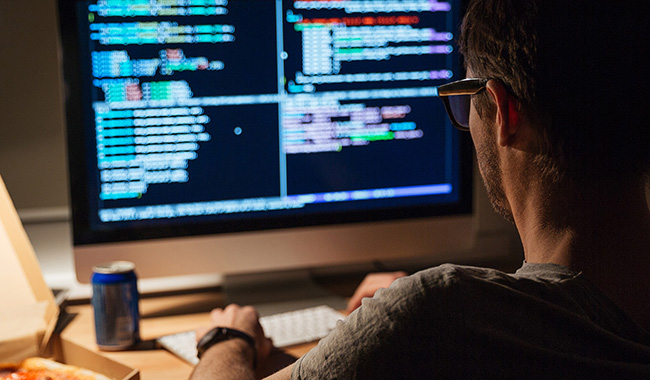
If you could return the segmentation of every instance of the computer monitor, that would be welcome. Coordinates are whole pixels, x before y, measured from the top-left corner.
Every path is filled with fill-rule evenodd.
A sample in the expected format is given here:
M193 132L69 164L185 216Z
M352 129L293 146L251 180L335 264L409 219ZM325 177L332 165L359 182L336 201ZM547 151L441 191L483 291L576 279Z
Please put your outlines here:
M471 149L468 135L453 129L437 96L437 85L461 78L463 74L454 38L461 17L461 0L171 0L59 0L70 169L75 263L78 280L88 283L93 264L115 260L134 261L140 278L201 273L253 273L379 261L463 251L473 244Z

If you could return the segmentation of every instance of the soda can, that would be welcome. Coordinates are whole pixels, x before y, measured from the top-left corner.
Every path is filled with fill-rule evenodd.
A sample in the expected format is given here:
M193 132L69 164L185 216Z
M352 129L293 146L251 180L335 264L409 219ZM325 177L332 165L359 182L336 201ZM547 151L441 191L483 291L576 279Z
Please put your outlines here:
M91 279L92 289L92 295L91 302L94 310L96 339L98 347L103 350L121 350L136 345L140 340L139 324L140 320L139 309L139 296L134 264L126 261L116 261L94 267Z

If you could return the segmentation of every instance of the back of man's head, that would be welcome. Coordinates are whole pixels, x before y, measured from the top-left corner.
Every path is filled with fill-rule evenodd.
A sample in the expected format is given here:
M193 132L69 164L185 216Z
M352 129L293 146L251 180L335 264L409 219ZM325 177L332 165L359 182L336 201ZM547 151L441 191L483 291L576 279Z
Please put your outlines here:
M599 178L638 179L640 174L650 167L649 86L644 82L650 68L649 23L646 19L645 5L631 5L632 1L556 0L477 0L470 3L461 30L460 43L465 62L476 77L499 79L534 117L543 143L539 161L545 171L555 178L570 178L575 181ZM485 94L475 101L480 114L489 114L493 109Z

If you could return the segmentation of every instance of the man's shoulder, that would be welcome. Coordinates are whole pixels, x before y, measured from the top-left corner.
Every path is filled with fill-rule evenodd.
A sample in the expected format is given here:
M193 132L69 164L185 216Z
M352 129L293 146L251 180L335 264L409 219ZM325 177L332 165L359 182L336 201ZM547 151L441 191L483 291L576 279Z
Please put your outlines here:
M390 316L395 319L407 320L411 318L419 320L424 315L431 317L439 316L445 318L467 306L475 303L470 299L485 297L486 293L485 289L496 283L505 283L510 282L508 274L494 269L450 264L444 264L423 270L409 276L397 279L387 289L379 289L373 298L366 298L362 301L363 309L359 316L361 320L368 318L373 320L379 316Z
M447 290L462 289L467 286L471 287L482 284L502 283L512 283L517 279L512 275L496 269L481 267L451 264L444 264L420 271L411 276L411 280L421 284L424 288Z
M586 323L637 340L639 336L648 336L623 311L579 272L575 272L566 267L550 263L540 264L526 263L514 273L507 273L495 269L447 264L427 269L413 275L408 281L414 283L406 287L419 290L411 301L432 316L439 315L441 319L446 321L449 316L463 316L477 322L492 318L497 310L501 311L499 319L511 319L512 325L516 325L525 319L529 325L537 320L540 327L548 315L562 316L566 322Z
M483 285L491 286L498 285L505 288L522 286L527 287L534 283L543 286L565 283L572 280L581 281L580 274L572 271L565 267L553 264L525 264L514 273L509 273L493 268L471 266L451 264L445 264L423 270L414 274L410 280L428 287L446 289L450 288L461 289L466 286L473 287Z
M500 270L486 267L471 266L447 263L441 265L425 269L416 273L416 275L426 275L433 276L440 275L452 278L460 277L481 278L489 278L496 276L500 277L510 275Z
M398 280L395 291L402 294L412 302L427 305L437 311L446 313L450 310L460 310L470 308L475 311L482 306L492 313L494 303L507 303L523 305L532 305L538 303L549 303L558 304L568 307L580 307L575 302L594 291L579 274L571 271L566 268L551 264L532 265L526 264L514 274L491 268L449 264L444 264L418 272L407 278Z
M420 271L410 276L398 279L387 289L380 289L372 300L368 299L364 300L364 306L380 307L391 309L403 316L408 315L418 316L424 314L432 316L437 315L444 317L454 313L460 313L464 308L476 306L475 300L480 300L489 297L503 297L507 293L518 288L518 279L512 275L495 269L451 264L445 264Z

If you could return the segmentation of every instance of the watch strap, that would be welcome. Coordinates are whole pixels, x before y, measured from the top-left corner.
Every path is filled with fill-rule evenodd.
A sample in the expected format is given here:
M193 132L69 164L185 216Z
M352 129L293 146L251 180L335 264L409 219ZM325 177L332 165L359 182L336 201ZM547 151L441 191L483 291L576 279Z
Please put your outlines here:
M256 365L257 357L257 353L254 339L250 335L239 330L225 327L215 327L203 336L199 341L197 345L197 357L200 359L203 354L211 347L218 343L237 338L242 339L250 345L253 351L253 364Z

